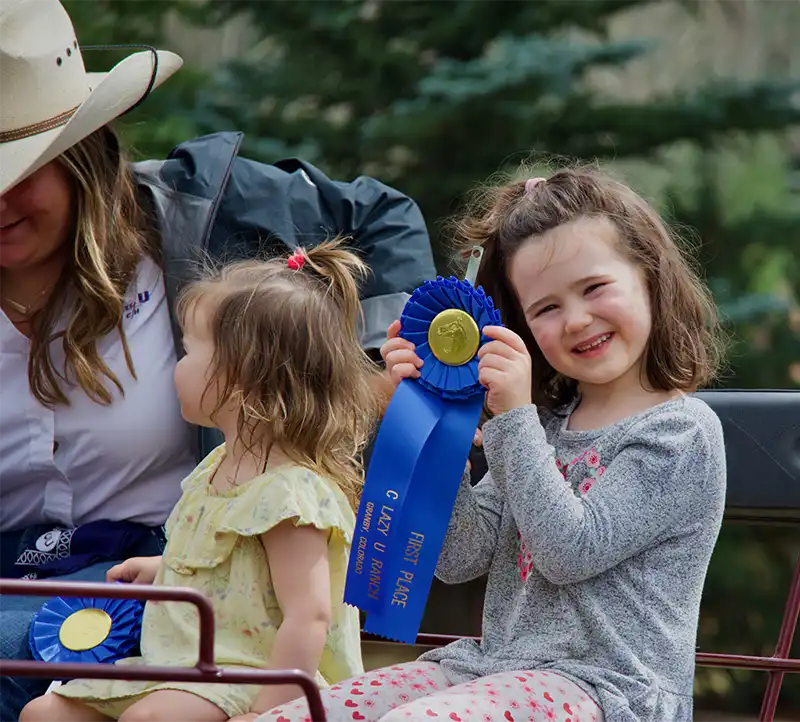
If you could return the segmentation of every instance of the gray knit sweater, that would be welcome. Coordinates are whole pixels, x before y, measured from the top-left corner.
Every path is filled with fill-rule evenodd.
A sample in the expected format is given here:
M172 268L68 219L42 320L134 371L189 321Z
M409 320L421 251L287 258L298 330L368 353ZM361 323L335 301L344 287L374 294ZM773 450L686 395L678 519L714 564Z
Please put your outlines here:
M726 476L722 429L714 412L700 399L685 397L667 402L605 428L589 431L568 431L566 419L527 405L490 420L482 429L489 474L474 488L463 478L436 573L445 583L461 583L488 573L481 645L466 639L422 655L424 660L439 661L451 682L458 683L489 674L519 669L554 670L578 684L602 707L607 722L686 722L691 720L695 643L701 591L723 515Z

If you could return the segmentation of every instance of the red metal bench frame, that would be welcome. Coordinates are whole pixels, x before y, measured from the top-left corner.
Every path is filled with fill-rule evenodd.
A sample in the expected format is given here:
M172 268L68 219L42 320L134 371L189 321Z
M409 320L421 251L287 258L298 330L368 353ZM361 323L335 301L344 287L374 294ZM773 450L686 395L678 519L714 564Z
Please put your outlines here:
M780 692L785 673L800 673L800 659L789 658L793 639L800 615L800 554L798 554L779 632L774 654L770 657L757 657L738 655L701 653L697 655L697 663L704 666L763 670L768 671L768 680L759 717L759 722L773 722Z
M100 583L8 580L0 578L0 595L88 597L187 602L196 605L199 617L199 655L197 665L191 668L136 666L117 667L109 664L47 663L24 660L0 660L0 675L42 677L49 679L81 677L85 678L251 684L297 684L308 701L311 717L314 722L326 722L326 717L318 686L309 675L299 670L262 670L220 669L214 662L214 626L213 609L208 599L195 590L144 585L111 585ZM800 673L800 659L788 658L800 614L800 556L798 554L774 654L770 657L709 653L697 653L696 660L699 666L758 670L768 672L768 679L758 722L773 722L783 679L785 673ZM417 645L440 646L458 640L458 636L425 633L418 635ZM387 642L364 633L363 640Z
M327 722L319 690L313 678L301 670L226 669L217 667L214 661L214 643L215 631L213 609L208 599L199 592L192 589L115 584L16 580L0 579L0 595L63 597L125 598L143 600L184 602L193 604L198 609L199 623L199 657L195 667L186 668L133 665L122 667L100 663L45 663L27 660L0 660L0 675L51 679L77 678L245 684L294 684L300 687L308 701L311 717L314 722Z

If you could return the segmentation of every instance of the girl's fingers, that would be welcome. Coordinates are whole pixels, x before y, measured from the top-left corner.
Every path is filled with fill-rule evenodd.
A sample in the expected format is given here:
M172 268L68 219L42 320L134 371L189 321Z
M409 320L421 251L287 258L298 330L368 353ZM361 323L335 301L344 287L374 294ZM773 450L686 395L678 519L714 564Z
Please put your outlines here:
M403 364L398 364L392 367L390 373L390 377L395 384L399 384L403 379L410 378L417 378L421 375L418 369L414 364L408 363L401 363Z
M388 353L397 348L407 347L409 346L409 342L399 337L399 334L401 330L401 325L398 319L391 324L387 330L387 340L380 346L380 355L385 362Z
M496 355L487 355L480 360L478 366L479 370L483 368L492 368L500 370L507 370L511 368L513 364L513 361L502 356Z
M414 350L415 348L414 344L407 340L398 337L386 341L381 348L383 352L388 353L400 349L407 349Z
M389 327L387 331L387 339L392 339L398 337L401 330L401 323L399 319L392 322Z
M106 579L107 582L115 582L117 581L130 582L134 575L131 569L131 565L124 562L111 567L107 572Z
M501 370L489 367L479 368L479 382L486 388L491 390L491 386L499 382L504 374Z
M483 334L490 338L508 345L519 353L527 354L528 352L524 342L518 334L507 328L499 326L486 326L481 329Z
M380 354L384 361L386 361L388 355L394 351L401 349L409 349L413 351L415 347L414 344L402 338L397 337L388 340L384 342L380 349Z
M404 363L409 363L419 368L423 365L422 359L417 355L413 349L402 348L390 352L385 359L388 367L392 367L397 364Z
M480 348L478 352L479 359L482 359L488 355L495 355L504 357L510 359L514 359L520 356L520 353L515 349L504 342L500 341L491 341Z
M483 439L482 438L482 431L479 429L477 429L474 435L473 440L473 445L477 447L481 447Z

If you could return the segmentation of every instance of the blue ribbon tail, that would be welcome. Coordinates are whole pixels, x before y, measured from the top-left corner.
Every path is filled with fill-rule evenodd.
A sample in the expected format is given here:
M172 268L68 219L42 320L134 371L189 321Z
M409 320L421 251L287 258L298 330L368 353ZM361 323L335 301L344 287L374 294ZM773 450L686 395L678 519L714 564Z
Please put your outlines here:
M419 453L439 421L441 414L441 400L431 394L420 395L417 385L413 381L405 380L399 384L386 411L380 427L362 491L348 567L344 597L345 602L367 612L378 611L382 608L385 596L384 569L391 536L396 526L395 522L406 500L408 488L419 461Z
M406 392L392 399L390 407L397 401L395 416L384 418L381 428L389 438L403 438L402 445L394 454L373 453L373 462L378 459L381 468L369 478L381 478L385 483L393 479L395 489L402 487L406 490L390 526L390 535L385 539L386 551L382 559L379 603L367 609L365 631L404 643L413 644L419 630L433 577L484 402L484 394L478 394L464 400L445 400L416 384L408 383ZM436 411L437 418L432 427L428 417L422 417L422 408L425 412ZM400 476L400 465L405 474L411 469L410 477ZM410 429L414 429L414 444L409 437Z

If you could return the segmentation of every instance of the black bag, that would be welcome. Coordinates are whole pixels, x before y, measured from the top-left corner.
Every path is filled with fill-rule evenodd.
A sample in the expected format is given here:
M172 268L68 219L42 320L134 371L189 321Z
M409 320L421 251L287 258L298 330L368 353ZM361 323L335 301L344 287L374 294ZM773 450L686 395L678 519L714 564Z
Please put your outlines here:
M339 234L351 237L350 247L361 255L372 271L361 291L364 325L361 335L363 348L375 350L383 343L387 327L399 314L414 288L436 275L428 232L419 207L408 196L364 175L351 182L333 181L313 165L297 159L287 159L272 165L238 157L243 133L223 132L191 140L176 146L165 161L146 161L132 165L138 184L149 192L163 239L168 294L172 306L178 287L192 275L202 257L230 260L266 252L278 254L303 246L311 246Z

